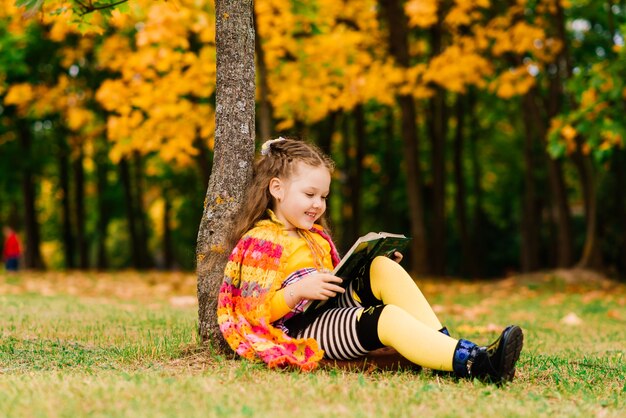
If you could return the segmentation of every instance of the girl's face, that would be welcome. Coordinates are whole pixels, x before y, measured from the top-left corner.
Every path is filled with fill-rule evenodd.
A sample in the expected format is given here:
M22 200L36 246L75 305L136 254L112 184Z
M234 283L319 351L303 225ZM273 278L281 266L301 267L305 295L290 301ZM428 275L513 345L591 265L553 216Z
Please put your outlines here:
M275 214L288 230L302 229L309 230L318 219L322 216L326 209L326 200L329 192L331 177L327 168L323 166L314 167L302 162L298 162L292 175L288 178L273 178L270 182L269 188L275 202Z

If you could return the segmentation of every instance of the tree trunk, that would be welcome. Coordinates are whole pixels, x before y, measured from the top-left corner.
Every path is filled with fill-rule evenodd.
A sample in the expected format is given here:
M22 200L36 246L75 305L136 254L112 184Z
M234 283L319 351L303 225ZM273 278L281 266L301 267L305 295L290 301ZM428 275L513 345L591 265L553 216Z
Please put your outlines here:
M72 231L70 195L69 150L65 136L66 132L62 131L58 139L59 151L58 157L59 165L59 186L61 190L62 231L64 260L66 269L71 269L75 268L74 256L75 252L75 245Z
M227 347L217 325L217 298L230 248L225 247L233 216L241 207L252 172L252 162L254 153L255 111L255 84L253 0L216 0L216 46L217 64L216 87L216 120L214 164L205 199L204 210L199 229L196 254L197 260L199 310L199 333L203 341L212 343L215 348Z
M419 142L416 118L416 111L413 97L409 95L398 96L398 102L400 106L402 115L402 135L406 160L407 180L407 194L409 202L409 214L412 240L411 251L411 259L415 273L422 275L429 272L424 217L423 188L423 180L418 158L419 152ZM409 68L408 31L407 19L400 0L380 0L381 10L389 30L389 51L401 67Z
M22 154L22 186L25 234L26 235L24 257L25 268L39 270L44 270L45 266L40 251L40 235L39 226L36 215L36 193L33 179L34 175L31 167L32 159L31 153L32 139L30 128L27 121L23 120L19 120L17 124L20 143Z
M135 212L131 181L130 168L126 156L120 160L119 166L120 170L120 176L124 192L124 199L128 229L130 237L131 251L131 257L133 268L138 269L142 268L139 240L135 219Z
M469 121L468 125L469 133L468 137L469 141L469 154L471 165L471 175L474 188L473 193L475 200L472 223L471 232L472 252L473 256L470 261L469 270L470 277L482 277L484 274L484 257L485 247L483 235L485 220L486 217L482 207L482 194L481 182L482 176L477 149L479 137L479 122L476 113L476 93L471 87L468 94L468 107L467 112L469 116Z
M264 141L270 139L273 131L272 122L272 106L269 99L270 95L268 80L268 71L263 48L261 43L261 39L258 33L255 20L255 25L254 29L255 33L255 45L257 62L256 67L258 69L259 83L259 113L258 117L259 121L259 132L260 138Z
M534 149L535 147L535 140L534 133L532 129L532 120L530 99L529 95L525 95L522 100L525 139L524 142L524 187L521 228L521 268L523 272L529 272L539 269L539 240L540 220L536 212L536 204L537 196L535 178L535 173L537 169Z
M457 224L458 229L461 252L459 263L459 269L461 276L466 277L470 274L469 264L473 258L472 251L472 246L470 241L467 217L466 192L465 179L463 167L464 132L465 122L465 95L457 95L456 116L456 130L454 144L454 168L455 192L455 200Z
M170 218L171 218L171 203L168 192L164 192L163 195L164 203L163 220L163 242L164 264L164 270L172 270L174 266L174 260L172 244L172 234Z
M85 217L85 200L84 195L85 185L85 181L83 161L84 156L82 143L77 144L78 152L73 162L74 186L74 200L76 241L78 249L78 268L85 270L89 268L88 252L88 245L86 237L85 226L86 222Z
M211 171L211 163L212 165L211 153L206 143L197 137L195 140L195 147L198 151L198 154L195 159L200 176L203 182L202 184L208 184L210 179Z
M432 153L433 187L431 234L431 268L433 274L441 276L445 275L445 163L446 117L445 91L440 87L435 87L435 95L429 100L431 117L429 122ZM440 7L439 20L431 30L431 38L432 56L438 55L442 49L442 18L441 13L442 7Z
M341 168L344 180L342 186L342 192L341 229L339 244L340 251L346 250L354 241L357 236L355 229L354 214L354 174L355 170L353 169L354 163L353 158L351 158L351 145L352 135L350 114L344 112L341 122L342 136L343 138L342 143L343 165Z
M575 158L582 184L585 207L586 229L586 237L581 257L576 266L582 268L601 269L603 264L600 249L600 243L598 239L597 229L597 193L595 175L590 157L579 153Z
M366 134L365 118L363 106L359 104L355 107L354 111L356 158L355 156L353 179L352 183L351 196L353 211L353 226L354 240L362 233L361 229L362 219L362 197L363 171L363 161L365 156Z
M535 127L542 144L542 155L546 162L551 195L551 208L550 212L552 221L556 229L556 239L552 239L555 256L555 266L560 267L570 267L573 262L573 236L571 222L571 212L569 207L563 171L561 162L550 157L545 150L547 146L547 122L542 115L537 102L537 96L535 90L530 90L525 98L531 120L531 126ZM547 100L547 119L550 120L558 114L559 102L562 97L561 78L557 75L550 83L550 94Z
M148 236L147 215L145 210L144 195L145 188L144 183L143 159L139 152L135 151L133 154L134 166L134 191L133 195L135 199L134 205L135 211L135 219L137 226L138 239L140 259L140 264L142 269L153 267L153 262L148 249Z
M386 132L385 137L381 144L383 157L381 166L381 198L379 204L383 223L382 228L387 231L396 232L397 224L393 221L397 218L395 217L392 202L392 182L398 178L398 165L394 153L394 136L395 136L393 108L389 107L386 113L385 130Z
M582 254L577 266L585 268L598 268L602 265L601 256L597 234L597 202L593 166L590 156L577 152L573 157L574 163L578 170L583 191L583 196L585 209L586 229L586 236ZM555 24L559 40L561 41L563 46L558 57L559 68L561 77L566 81L571 78L573 71L568 45L566 33L566 21L564 11L561 2L555 2L556 7Z
M107 193L108 183L107 179L108 171L108 156L107 143L104 136L97 141L98 148L96 152L96 180L97 196L98 218L96 229L96 268L99 270L104 270L108 268L108 261L106 247L107 230L110 218L110 209L108 204Z

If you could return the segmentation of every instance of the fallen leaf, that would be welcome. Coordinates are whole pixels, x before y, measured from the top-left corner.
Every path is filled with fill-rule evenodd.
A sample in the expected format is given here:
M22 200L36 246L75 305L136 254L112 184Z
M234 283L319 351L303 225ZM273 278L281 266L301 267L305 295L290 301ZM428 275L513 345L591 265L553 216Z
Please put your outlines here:
M607 312L607 316L612 319L622 320L622 317L619 311L614 309L612 309Z
M573 312L571 312L562 318L560 322L567 325L576 326L581 325L583 321L582 320L578 315Z

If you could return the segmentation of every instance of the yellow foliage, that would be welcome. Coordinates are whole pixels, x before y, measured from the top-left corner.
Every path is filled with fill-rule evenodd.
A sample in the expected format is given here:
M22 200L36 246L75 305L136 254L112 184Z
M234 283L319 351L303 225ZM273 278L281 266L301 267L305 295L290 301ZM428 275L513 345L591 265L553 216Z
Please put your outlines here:
M561 137L564 139L566 147L566 153L571 154L577 149L577 145L576 138L578 134L575 128L573 128L570 124L566 124L561 130Z
M423 28L427 28L437 23L438 18L437 14L438 10L438 2L435 0L408 0L405 5L405 13L407 14L409 21L409 26L413 27L417 26Z
M15 84L10 87L4 99L4 105L15 105L19 107L25 106L31 103L34 98L34 91L32 85L25 83L21 83L19 84Z
M485 77L492 74L493 70L489 61L478 54L470 50L463 50L460 45L451 45L440 54L431 60L428 69L424 75L424 81L436 83L450 91L460 93L464 93L468 85L485 86Z
M581 108L585 109L590 108L596 104L597 98L597 93L595 89L596 88L589 88L582 93L581 98Z
M573 141L577 135L577 131L570 125L568 124L562 128L561 133L562 137L567 141Z
M94 114L90 111L83 108L76 107L72 107L68 109L67 116L67 124L70 129L78 131L83 127L90 123L92 123L95 118Z
M489 84L489 89L497 94L499 98L508 99L515 96L526 94L535 84L537 80L530 74L525 66L520 66L522 67L513 68L501 74Z

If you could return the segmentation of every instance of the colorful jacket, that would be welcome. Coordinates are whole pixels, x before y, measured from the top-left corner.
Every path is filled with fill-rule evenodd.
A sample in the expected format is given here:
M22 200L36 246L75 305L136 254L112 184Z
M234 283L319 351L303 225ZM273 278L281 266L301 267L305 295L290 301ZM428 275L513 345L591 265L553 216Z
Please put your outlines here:
M293 339L269 322L271 298L288 276L283 268L289 256L286 250L284 230L282 224L270 213L271 219L261 220L243 236L232 252L226 265L224 279L218 297L218 324L227 342L236 353L250 360L260 359L272 367L296 366L303 370L313 370L324 355L314 339ZM330 243L332 260L335 266L340 259L330 237L317 224L311 231L319 234Z

